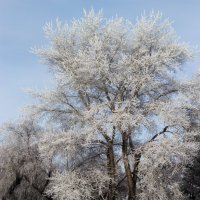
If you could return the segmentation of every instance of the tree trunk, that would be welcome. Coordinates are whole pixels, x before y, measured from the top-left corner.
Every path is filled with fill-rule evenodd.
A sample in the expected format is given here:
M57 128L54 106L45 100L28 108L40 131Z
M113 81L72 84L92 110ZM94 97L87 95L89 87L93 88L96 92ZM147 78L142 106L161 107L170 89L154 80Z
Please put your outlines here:
M138 166L140 162L141 154L142 153L136 153L134 156L134 164L133 179L133 184L134 182L133 188L135 196L136 196L136 191L137 187L136 187L138 176Z
M136 180L133 179L135 178L133 178L131 170L129 161L128 156L128 137L125 131L122 135L122 156L124 164L125 172L127 178L128 194L128 200L136 200Z
M116 198L115 199L116 183L116 172L115 159L114 155L113 142L111 141L108 142L107 157L108 161L107 165L108 173L111 179L110 180L109 186L108 197L107 199L110 200L115 200Z

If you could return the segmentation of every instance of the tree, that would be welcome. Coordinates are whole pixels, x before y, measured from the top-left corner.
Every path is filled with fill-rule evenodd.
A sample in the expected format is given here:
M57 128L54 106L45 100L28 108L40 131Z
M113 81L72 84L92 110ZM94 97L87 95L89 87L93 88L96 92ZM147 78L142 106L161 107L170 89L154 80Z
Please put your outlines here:
M34 50L50 68L55 76L56 86L54 90L43 92L31 92L32 95L38 98L39 102L31 107L31 117L41 120L45 129L38 143L39 153L44 160L53 159L57 170L50 179L49 187L45 190L46 194L54 199L64 200L103 199L111 200L124 199L134 200L139 199L146 200L183 199L184 197L176 177L192 159L198 149L198 143L192 140L198 132L190 129L190 110L196 107L191 102L199 100L199 87L191 89L193 82L182 82L177 79L177 74L182 68L183 64L193 56L189 47L179 42L170 22L162 19L161 14L153 13L148 16L144 16L134 25L129 21L118 17L107 20L103 17L101 12L96 13L92 10L88 13L84 12L84 17L79 20L73 20L71 24L63 24L57 20L55 27L50 23L45 26L44 30L50 42L49 48L39 48Z
M188 199L198 200L200 197L200 183L199 179L200 169L200 157L199 159L200 152L194 159L194 164L192 165L188 165L185 170L184 175L183 181L182 182L182 186L181 188L184 193L188 196Z
M1 147L0 151L1 151L0 157L1 161L0 168L0 175L1 179L0 184L0 198L3 200L15 200L19 199L28 200L51 200L52 198L48 196L44 193L49 182L48 178L51 176L52 169L44 163L40 155L37 144L38 138L38 134L41 130L35 122L29 119L14 123L7 123L3 128L2 133L4 133L4 143Z
M192 199L196 200L200 199L200 147L199 150L197 154L193 159L193 163L189 163L186 167L184 171L182 176L183 176L181 187L183 192L188 196L188 199ZM199 133L200 128L199 119L199 102L198 98L199 84L199 74L197 74L193 79L190 84L190 90L188 91L188 95L193 98L191 98L191 102L193 106L193 107L188 110L188 112L190 116L190 125L189 127L190 131L194 131L198 133ZM199 143L200 139L200 135L196 134L195 136L191 138L193 142L195 142Z

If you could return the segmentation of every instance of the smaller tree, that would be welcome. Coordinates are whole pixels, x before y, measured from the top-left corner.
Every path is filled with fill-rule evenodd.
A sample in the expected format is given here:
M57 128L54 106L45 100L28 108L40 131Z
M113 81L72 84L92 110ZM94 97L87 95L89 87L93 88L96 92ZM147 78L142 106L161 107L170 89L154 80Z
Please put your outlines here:
M197 73L190 82L189 84L187 83L185 88L189 88L189 90L187 90L187 94L190 98L192 106L192 107L188 108L188 112L190 125L188 129L197 133L192 137L190 137L190 140L194 142L198 143L198 150L197 154L193 158L193 162L188 164L185 169L182 175L183 177L181 184L181 188L184 194L186 194L189 200L190 199L196 200L200 199L200 144L199 146L200 140L200 133L199 135L200 129L200 103L199 99L200 81L200 74L198 73Z
M21 199L34 200L50 200L51 198L44 194L49 182L49 178L52 172L50 168L48 169L41 158L37 144L38 140L39 140L38 135L39 131L41 131L34 121L30 119L31 120L23 120L22 122L14 123L7 123L3 128L4 137L4 141L0 148L1 152L0 157L1 161L0 168L0 177L1 175L0 184L1 189L0 194L0 198L3 200Z

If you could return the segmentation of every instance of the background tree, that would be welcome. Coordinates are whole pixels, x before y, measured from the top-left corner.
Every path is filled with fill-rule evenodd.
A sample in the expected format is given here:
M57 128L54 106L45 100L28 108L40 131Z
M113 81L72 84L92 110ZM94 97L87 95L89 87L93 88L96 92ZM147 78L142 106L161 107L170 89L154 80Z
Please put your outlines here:
M0 168L0 174L1 178L0 185L0 198L3 200L27 200L38 200L47 200L51 199L44 192L49 182L48 178L51 176L52 169L44 163L40 156L37 144L38 140L38 134L40 129L33 120L25 120L21 122L9 123L5 125L2 131L4 134L4 142L1 146L1 152L0 157L1 161Z
M193 159L193 163L189 163L183 173L182 187L181 187L183 192L187 195L188 199L192 199L196 200L200 199L200 147L199 145L199 150L197 154ZM189 119L190 123L189 129L192 131L199 133L200 129L199 116L200 112L199 111L200 106L199 103L199 94L198 92L200 88L199 87L199 81L200 81L199 77L199 73L197 73L193 78L193 80L184 88L189 88L188 92L187 90L187 95L190 96L193 107L188 108L188 113L190 117ZM200 143L200 135L198 134L197 134L193 136L195 137L189 138L194 142Z

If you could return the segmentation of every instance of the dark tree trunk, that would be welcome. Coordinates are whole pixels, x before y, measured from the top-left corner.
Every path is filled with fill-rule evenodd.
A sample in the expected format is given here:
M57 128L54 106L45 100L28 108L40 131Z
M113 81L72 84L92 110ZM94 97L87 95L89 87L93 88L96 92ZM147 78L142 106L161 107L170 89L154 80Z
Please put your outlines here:
M133 178L130 165L128 157L128 137L126 132L125 131L122 135L122 155L125 171L126 176L127 178L128 194L128 200L135 200L136 198L136 192L135 185L136 187L136 182L134 182L134 178Z
M107 166L109 176L111 177L109 186L108 197L107 199L110 200L115 200L116 198L115 199L116 183L116 172L115 159L113 146L113 142L111 141L108 142L107 157L108 161Z

